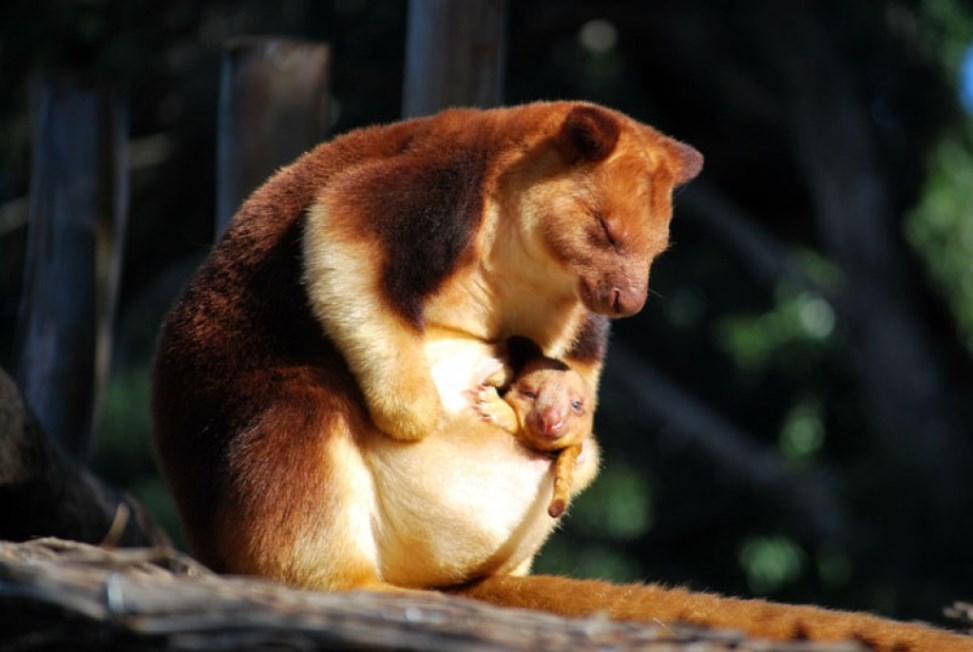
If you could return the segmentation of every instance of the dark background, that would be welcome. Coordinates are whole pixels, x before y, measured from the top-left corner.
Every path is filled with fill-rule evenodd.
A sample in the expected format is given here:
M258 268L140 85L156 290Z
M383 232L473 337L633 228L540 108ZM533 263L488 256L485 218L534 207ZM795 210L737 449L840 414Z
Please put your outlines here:
M940 619L944 604L973 597L973 123L960 103L961 66L973 39L973 11L959 0L767 2L516 0L509 7L506 102L579 97L611 105L698 147L707 157L702 177L677 195L672 247L654 267L652 297L642 315L617 323L597 429L607 453L604 471L539 559L536 570L627 580L657 580L724 592L871 610L906 618ZM131 206L112 376L92 461L100 472L144 500L174 530L176 521L148 449L147 370L160 317L212 240L217 104L222 44L237 34L276 34L327 40L334 46L332 132L399 118L406 30L406 2L370 0L256 2L15 0L0 6L0 365L11 368L25 243L29 160L28 86L31 75L72 68L127 87L131 111Z

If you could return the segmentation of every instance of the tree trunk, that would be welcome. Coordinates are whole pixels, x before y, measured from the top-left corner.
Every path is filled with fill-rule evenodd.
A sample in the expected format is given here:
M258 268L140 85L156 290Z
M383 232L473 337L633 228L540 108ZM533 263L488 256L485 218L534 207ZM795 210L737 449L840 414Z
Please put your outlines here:
M234 40L227 47L224 57L220 96L218 137L217 202L216 231L220 235L245 198L274 172L323 140L328 133L330 100L330 48L326 44L280 39L248 37Z
M467 106L490 107L501 104L505 58L505 0L410 0L409 9L405 80L403 99L403 116L407 118L431 114L449 106Z
M32 116L33 154L29 226L24 289L20 308L18 380L27 402L36 413L43 429L73 455L81 459L87 454L97 415L97 406L108 375L112 324L117 294L128 197L126 147L128 124L126 105L116 90L65 76L38 83L34 89Z

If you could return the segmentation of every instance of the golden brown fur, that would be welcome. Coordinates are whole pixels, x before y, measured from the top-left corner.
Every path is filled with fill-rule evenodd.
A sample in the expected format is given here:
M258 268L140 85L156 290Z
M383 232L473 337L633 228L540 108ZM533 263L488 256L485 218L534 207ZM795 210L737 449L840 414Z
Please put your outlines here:
M589 104L563 102L484 111L452 110L436 116L351 132L310 152L274 176L247 201L173 309L160 335L153 380L154 439L161 464L174 493L191 547L198 558L219 571L256 574L303 586L326 589L420 587L469 582L464 594L505 604L531 606L568 614L604 609L619 617L700 621L743 628L761 635L841 639L853 634L891 649L900 642L916 649L968 650L967 639L872 618L733 601L647 587L617 587L550 578L520 578L554 523L545 510L552 475L551 462L500 430L465 413L454 395L480 374L472 365L453 369L446 351L474 360L482 348L519 334L537 342L545 355L562 360L597 388L610 318L634 314L645 300L650 262L667 244L672 188L697 174L702 160L696 151L616 112ZM575 490L591 480L597 466L597 444L589 437L591 456L575 475Z
M778 640L858 641L869 649L890 652L970 652L973 648L973 638L928 627L920 624L897 622L865 614L834 611L810 606L776 604L760 600L745 600L652 585L619 585L593 580L576 580L550 576L510 577L496 575L459 591L463 595L499 605L550 611L570 616L602 615L619 620L647 620L664 623L679 622L747 631L752 636Z
M618 315L630 309L631 282L619 276L629 265L641 270L652 253L634 240L629 252L617 253L606 242L576 261L537 231L594 217L575 208L553 212L539 202L544 195L600 201L600 192L586 180L600 171L606 151L590 151L605 127L634 150L611 157L641 159L647 188L653 170L673 180L687 173L692 151L626 118L589 105L563 103L484 112L457 109L431 118L356 131L314 150L278 174L248 200L168 318L160 338L154 377L155 442L195 553L205 562L223 571L261 574L299 584L329 588L380 585L401 576L408 585L466 581L491 572L523 572L552 526L537 495L549 483L550 463L492 430L480 445L499 448L476 491L509 496L507 502L475 509L483 523L454 518L449 483L460 484L464 457L472 467L484 452L471 445L486 427L472 419L468 427L447 418L431 372L439 342L474 348L513 334L526 334L597 381L606 330L600 311ZM443 541L461 543L438 565L452 570L399 568L396 544L410 536L388 525L399 518L399 496L428 495L426 520L414 519L432 556ZM644 220L641 197L616 219ZM435 471L444 459L452 459L453 474ZM524 187L516 170L532 175L536 183ZM598 292L581 298L582 279ZM396 440L423 440L420 446L397 446ZM672 184L661 183L651 192L669 194ZM653 229L665 229L669 215L661 215ZM518 479L505 493L490 490Z
M354 166L320 190L310 208L304 236L304 269L312 310L347 361L364 394L372 418L379 427L397 439L418 439L441 428L444 415L422 356L430 329L463 335L475 342L498 341L513 335L530 337L548 354L565 359L596 385L600 366L598 345L589 354L581 337L592 319L630 315L640 309L646 297L649 262L668 244L669 196L675 183L694 174L700 162L694 151L618 114L585 104L542 104L484 112L454 109L432 118L434 130L421 121L412 123L417 131L401 153Z

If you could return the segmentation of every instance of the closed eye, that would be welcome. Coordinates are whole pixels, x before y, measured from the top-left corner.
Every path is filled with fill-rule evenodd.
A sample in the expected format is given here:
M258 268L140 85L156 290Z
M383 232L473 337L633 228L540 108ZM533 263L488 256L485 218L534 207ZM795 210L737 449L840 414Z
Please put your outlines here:
M619 248L617 242L602 213L598 211L595 215L598 220L607 241L615 249Z
M531 400L536 400L538 396L536 392L532 390L524 389L525 390L520 390L520 394Z

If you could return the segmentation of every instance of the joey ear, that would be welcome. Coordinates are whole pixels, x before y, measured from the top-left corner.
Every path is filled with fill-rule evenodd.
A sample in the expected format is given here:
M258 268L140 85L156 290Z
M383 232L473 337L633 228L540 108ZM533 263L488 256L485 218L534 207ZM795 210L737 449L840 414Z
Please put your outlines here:
M703 167L704 157L698 150L687 144L674 140L670 142L669 151L676 160L676 185L680 185L686 183L694 178L699 174Z
M577 106L568 113L555 139L555 144L569 163L582 161L595 162L601 161L611 154L617 143L620 133L620 126L616 118L604 110L590 106Z

